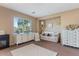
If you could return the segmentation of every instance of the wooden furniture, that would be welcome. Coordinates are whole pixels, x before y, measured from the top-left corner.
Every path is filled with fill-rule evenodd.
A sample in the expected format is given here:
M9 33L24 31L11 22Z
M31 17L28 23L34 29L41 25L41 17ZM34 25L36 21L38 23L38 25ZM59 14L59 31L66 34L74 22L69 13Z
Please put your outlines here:
M9 35L7 34L3 34L5 35L0 35L0 48L5 48L9 47Z
M79 29L70 30L64 29L63 31L62 29L61 35L61 39L62 45L65 45L75 47L79 48Z
M16 36L16 43L18 46L18 44L30 41L34 39L34 34L32 33L28 33L26 34L18 34L14 35Z

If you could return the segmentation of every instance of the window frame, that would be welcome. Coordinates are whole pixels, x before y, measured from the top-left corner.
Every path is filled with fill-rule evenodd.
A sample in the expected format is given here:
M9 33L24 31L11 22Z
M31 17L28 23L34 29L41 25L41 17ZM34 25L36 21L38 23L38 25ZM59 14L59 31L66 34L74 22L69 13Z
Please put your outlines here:
M31 28L29 29L31 29L28 33L32 32L32 20L29 18L27 18L15 16L13 18L13 33L17 34L21 34L21 33L17 33L14 28L15 27L14 23L16 18L19 19L26 20L31 22ZM25 34L28 34L23 31L22 33Z

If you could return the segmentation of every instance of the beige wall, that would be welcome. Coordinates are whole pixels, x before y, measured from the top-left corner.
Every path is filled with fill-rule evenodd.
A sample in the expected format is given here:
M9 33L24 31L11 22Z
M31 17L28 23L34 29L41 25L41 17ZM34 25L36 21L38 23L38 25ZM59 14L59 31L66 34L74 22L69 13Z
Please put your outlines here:
M23 14L19 12L14 11L0 6L0 28L1 30L5 30L9 35L10 33L10 45L14 44L15 43L15 39L13 37L13 17L16 16L27 18L27 17L31 19L32 19L33 23L32 27L33 25L33 32L39 32L40 30L39 25L40 27L39 22L39 20L36 20L36 18ZM44 20L42 19L47 19L56 17L60 16L61 18L61 26L62 28L69 24L79 24L79 9L75 9L73 10L64 12L50 15L43 17L37 19L39 19Z
M75 9L77 10L70 11L62 14L61 17L61 26L64 27L67 25L72 24L79 24L79 9Z
M0 30L2 30L6 31L7 34L10 34L10 45L13 45L15 43L15 39L13 37L13 17L16 16L27 18L27 17L31 19L32 19L33 23L32 21L33 25L32 23L33 28L33 32L36 32L37 30L37 24L36 26L37 22L36 18L23 14L9 9L5 8L0 6Z
M43 20L56 17L60 16L61 18L61 26L62 28L66 26L66 25L73 24L79 24L79 7L78 9L74 9L69 11L67 11L60 13L50 15L43 17L42 17L38 19Z

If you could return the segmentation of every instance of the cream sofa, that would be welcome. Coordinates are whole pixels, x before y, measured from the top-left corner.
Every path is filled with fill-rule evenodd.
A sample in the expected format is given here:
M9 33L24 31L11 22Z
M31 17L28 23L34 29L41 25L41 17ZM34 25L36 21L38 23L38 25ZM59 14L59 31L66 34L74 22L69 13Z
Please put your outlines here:
M43 32L41 35L41 39L44 40L55 42L57 43L59 38L59 33L55 32Z

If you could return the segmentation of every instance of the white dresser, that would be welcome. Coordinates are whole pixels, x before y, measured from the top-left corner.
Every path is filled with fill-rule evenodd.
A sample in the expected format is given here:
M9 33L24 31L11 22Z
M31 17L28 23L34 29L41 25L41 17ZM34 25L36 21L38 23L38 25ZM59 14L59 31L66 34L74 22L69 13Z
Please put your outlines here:
M64 29L63 31L62 29L61 37L62 45L66 45L70 46L77 47L79 48L79 29L72 30L68 30Z
M34 34L32 33L29 33L25 34L18 34L14 35L16 36L16 44L18 44L30 41L34 39Z

